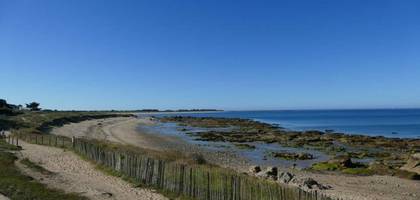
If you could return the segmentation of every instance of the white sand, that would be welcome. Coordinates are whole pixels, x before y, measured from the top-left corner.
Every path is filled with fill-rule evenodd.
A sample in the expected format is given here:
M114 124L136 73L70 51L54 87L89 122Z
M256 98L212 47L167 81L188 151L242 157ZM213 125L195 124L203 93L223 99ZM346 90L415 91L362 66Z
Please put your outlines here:
M38 164L48 170L54 173L53 175L44 175L26 168L22 164L18 164L23 172L33 177L40 182L45 184L52 188L56 188L61 189L67 192L78 193L89 198L94 200L105 199L125 199L129 200L133 199L146 200L159 200L168 199L150 189L136 188L120 178L104 174L104 173L96 169L94 165L87 161L83 160L78 156L72 152L57 148L31 144L21 142L23 149L21 152L21 158L28 158L33 162Z

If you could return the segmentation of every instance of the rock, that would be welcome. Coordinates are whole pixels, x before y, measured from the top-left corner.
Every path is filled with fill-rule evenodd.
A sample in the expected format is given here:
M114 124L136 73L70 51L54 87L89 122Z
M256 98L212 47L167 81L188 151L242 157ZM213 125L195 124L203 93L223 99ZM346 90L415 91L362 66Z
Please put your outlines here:
M331 189L331 186L323 185L319 183L315 180L311 178L305 178L301 180L299 186L304 189L307 190L320 190Z
M256 176L261 177L267 179L277 180L277 177L278 171L277 167L268 167L267 169L256 174Z
M113 195L114 194L107 192L105 192L101 194L103 196L107 198L111 198Z
M312 154L306 153L299 153L298 156L299 161L300 160L304 160L313 159L314 158Z
M292 180L295 176L295 175L288 172L281 172L283 173L279 173L277 180L281 183L283 183L287 184L292 181Z
M348 168L353 166L353 164L350 157L346 156L338 156L328 161L328 163L336 163L340 165L340 166L344 168Z
M251 166L249 170L249 171L251 174L255 174L261 172L261 167L259 166Z
M267 175L276 177L277 179L278 172L278 168L276 167L268 167L267 170Z
M279 158L291 160L307 160L312 159L314 158L312 154L302 152L298 153L292 152L288 152L284 151L286 152L272 152L271 155L276 158Z
M416 153L412 155L411 155L407 162L404 166L401 167L402 170L406 170L407 171L416 173L420 175L420 153Z

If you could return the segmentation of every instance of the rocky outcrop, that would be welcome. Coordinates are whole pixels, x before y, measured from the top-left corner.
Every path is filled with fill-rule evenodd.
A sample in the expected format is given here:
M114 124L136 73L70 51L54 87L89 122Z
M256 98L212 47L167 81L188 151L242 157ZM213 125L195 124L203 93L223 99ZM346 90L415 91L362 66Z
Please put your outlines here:
M334 164L338 164L340 167L345 168L349 168L353 166L353 162L352 162L350 157L346 156L338 156L328 161L328 163Z
M296 184L301 188L305 190L322 190L331 189L331 186L325 185L323 185L319 183L315 180L311 178L304 178L302 179L294 179L298 182L294 183Z
M273 180L283 184L287 184L296 186L301 188L305 190L321 190L330 189L331 187L327 185L324 185L319 183L313 179L308 177L300 178L293 174L288 172L279 172L277 168L278 167L269 167L265 170L261 170L261 167L257 166L254 166L249 169L250 174L261 178Z
M288 152L273 152L271 153L273 157L278 158L286 159L291 160L307 160L312 159L314 158L312 154L306 153L300 152L302 153Z
M295 177L295 175L288 172L281 172L280 174L279 172L278 181L278 182L286 184L290 183Z
M249 170L249 171L251 174L255 174L261 172L261 167L259 166L251 166Z
M277 180L278 171L277 167L268 167L268 168L255 174L258 177L264 178L266 179Z
M404 170L411 172L414 172L420 175L420 153L416 153L416 154L411 155L406 164L400 169Z

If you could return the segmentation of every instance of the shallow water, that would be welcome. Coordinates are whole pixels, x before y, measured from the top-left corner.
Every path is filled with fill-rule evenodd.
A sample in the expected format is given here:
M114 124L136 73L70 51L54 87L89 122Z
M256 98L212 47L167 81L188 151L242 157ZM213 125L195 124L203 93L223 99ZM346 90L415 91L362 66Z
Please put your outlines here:
M233 111L205 113L177 113L168 115L176 115L200 117L216 117L239 118L243 118L256 120L268 123L277 124L285 128L293 130L318 130L322 131L329 130L351 134L359 134L373 136L398 137L403 138L420 138L420 109L379 109L377 110L296 110L274 111ZM162 116L162 114L154 114L157 116Z
M138 127L143 131L150 133L172 136L175 136L191 144L194 144L213 151L226 151L233 152L247 159L256 165L291 167L295 164L297 168L305 168L310 166L314 163L328 160L329 157L323 153L319 151L300 148L284 147L278 144L269 144L258 142L247 143L255 146L255 149L247 149L239 148L233 144L228 142L222 142L204 141L194 140L197 138L185 133L191 132L198 133L210 130L207 128L202 128L178 126L176 123L160 123L156 125ZM303 152L312 154L315 159L307 160L297 160L295 161L278 158L274 158L268 155L269 152L279 152L281 151L295 152L298 153ZM229 128L212 128L211 130L225 131L229 131ZM182 131L185 127L186 131Z

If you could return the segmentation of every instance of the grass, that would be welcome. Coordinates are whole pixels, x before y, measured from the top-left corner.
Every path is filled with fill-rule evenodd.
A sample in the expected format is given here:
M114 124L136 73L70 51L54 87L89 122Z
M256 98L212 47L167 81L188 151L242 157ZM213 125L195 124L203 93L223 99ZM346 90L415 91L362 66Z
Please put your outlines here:
M21 173L18 169L13 163L18 159L13 153L8 151L17 149L3 141L0 141L0 193L3 194L13 200L54 200L58 199L63 200L83 200L88 198L80 196L76 194L68 194L61 190L47 188L46 185L37 182L32 178Z
M248 144L244 143L234 143L235 146L240 149L254 149L257 148L253 145Z
M368 168L348 168L341 170L343 173L355 175L373 175L374 173L374 171Z
M340 168L339 164L335 163L322 162L320 163L316 163L313 165L312 165L311 169L319 171L332 171L339 170Z
M28 159L26 158L25 158L20 161L23 165L24 165L35 171L36 171L45 175L52 175L53 173L35 163L34 163Z
M64 111L54 112L42 111L32 112L26 111L21 114L14 116L8 117L3 126L5 126L13 128L15 133L25 134L26 133L34 133L38 134L47 133L52 127L57 126L61 126L65 124L70 123L78 122L90 119L96 119L112 117L121 116L132 116L128 114L121 114L109 112L94 112Z
M345 168L343 167L338 163L320 162L322 163L317 163L313 164L311 168L312 170L323 171L339 171L346 174L359 175L371 175L375 174L375 171L371 169L366 166L361 164L355 165L355 167L351 167Z
M151 158L173 162L184 164L197 165L206 165L213 166L207 162L202 155L193 153L194 154L186 155L185 153L177 151L158 151L139 147L126 144L121 144L108 141L102 140L89 139L88 142L97 145L98 147L106 149L111 151L126 152L142 155L146 155Z

